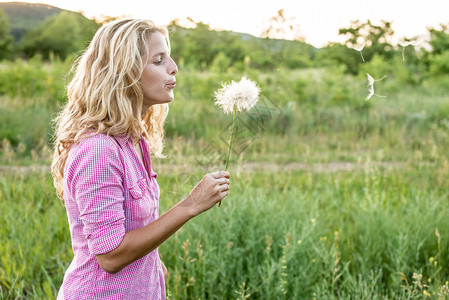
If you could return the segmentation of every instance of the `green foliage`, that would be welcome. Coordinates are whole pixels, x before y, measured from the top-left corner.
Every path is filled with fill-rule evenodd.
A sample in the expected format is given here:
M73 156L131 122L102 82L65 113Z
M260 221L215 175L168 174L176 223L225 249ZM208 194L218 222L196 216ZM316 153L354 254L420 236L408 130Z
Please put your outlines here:
M375 78L380 78L385 75L391 75L392 70L393 72L391 64L389 62L385 61L381 55L375 55L370 61L362 65L361 68L360 73L364 75L368 73Z
M324 65L328 65L331 62L344 65L349 73L354 74L359 73L359 67L362 66L364 61L370 61L375 55L380 56L385 60L389 60L393 58L395 54L394 48L391 44L391 40L394 33L390 22L382 21L380 25L373 25L369 19L365 24L357 20L351 22L350 27L339 29L339 34L346 36L346 40L344 44L331 44L326 47L320 57L320 60L324 60ZM361 49L359 52L354 49Z
M172 54L175 61L181 62L181 66L189 66L201 69L205 69L215 64L214 69L217 63L216 59L219 59L221 66L224 63L223 58L225 57L229 59L226 66L220 67L234 67L240 70L244 69L245 65L254 68L267 69L271 69L283 66L291 68L299 68L311 66L311 60L316 50L311 46L299 41L274 40L266 38L262 39L248 35L225 31L211 31L207 25L202 23L197 23L195 28L188 29L180 26L177 21L173 21L170 25L170 37L172 49Z
M62 10L56 7L44 4L39 4L20 2L8 2L4 3L0 3L0 9L3 9L9 19L11 23L11 33L14 38L15 42L19 42L26 32L26 31L37 28L45 19L56 14L60 13Z
M66 61L54 60L50 64L42 62L39 56L27 61L17 60L10 62L5 61L0 66L0 120L0 141L6 139L16 148L22 142L27 149L26 154L29 155L33 149L38 149L42 143L46 144L49 143L52 131L51 126L51 120L54 116L59 104L66 99L65 95L64 78L69 69L73 59L67 59Z
M2 9L0 9L0 39L4 39L9 33L9 23L8 19L6 15Z
M160 253L170 272L168 288L173 299L243 298L268 299L416 299L439 294L448 297L448 251L447 196L449 163L445 155L449 146L449 106L447 100L449 81L446 50L436 53L424 53L422 61L411 47L402 58L401 49L392 50L390 57L378 49L370 53L364 51L365 64L358 52L344 45L330 45L322 49L315 49L303 43L258 38L229 32L211 32L204 23L188 30L173 22L171 36L172 54L180 67L175 95L166 123L167 159L153 161L161 189L161 213L186 196L208 167L197 160L200 155L210 155L210 146L224 152L226 145L222 139L231 120L214 103L214 92L225 82L245 76L257 82L262 89L261 98L272 106L266 115L239 114L238 122L246 128L248 148L231 160L232 192L220 209L213 209L193 220L160 247ZM0 298L47 299L55 296L72 256L66 214L56 198L48 171L50 156L51 120L64 98L65 77L73 60L70 54L64 61L57 57L71 52L58 48L60 52L47 51L49 60L36 56L29 60L3 61L0 67L0 195ZM48 36L58 33L63 22L75 26L70 34L78 40L71 47L81 47L80 41L88 38L91 23L78 22L75 16L65 13L48 20L45 27L38 28L44 43L56 42ZM364 100L368 92L366 72L376 79L389 75L383 80L375 83L375 92L388 97ZM35 173L36 164L44 164L46 175ZM373 35L381 45L389 40Z
M321 66L331 67L340 66L344 67L348 73L355 75L359 72L359 67L363 62L361 57L359 53L353 49L349 48L344 45L336 43L332 43L321 49L319 51L316 56L315 63L316 65Z
M432 54L429 58L430 67L429 70L429 75L434 76L438 76L449 73L449 50L446 50L446 51L440 54Z
M431 36L430 44L432 48L432 53L436 55L441 54L444 52L449 51L449 24L440 24L441 29L432 28L428 29Z
M193 220L160 247L160 254L169 271L168 290L173 299L237 298L242 289L253 299L310 299L315 297L330 299L350 299L350 295L370 299L409 299L435 292L445 293L442 289L449 276L447 265L449 254L445 237L449 231L446 219L449 209L446 199L448 162L444 155L436 155L436 161L430 164L417 155L409 159L408 164L396 169L389 169L379 153L372 158L363 154L362 169L349 172L320 172L316 170L280 172L265 171L252 173L234 171L230 195L220 208L215 208ZM13 175L0 177L1 236L0 287L2 298L42 299L56 294L72 256L66 213L56 197L48 174L32 173L28 175ZM158 179L162 192L160 205L163 212L187 194L202 175L201 169L192 168L188 176L181 168L169 173L160 172ZM425 287L420 288L413 278L414 273L420 274Z
M70 235L68 231L66 219L61 217L65 215L64 208L55 197L51 179L46 173L38 174L31 176L14 176L0 177L0 207L2 214L0 221L1 240L0 247L1 258L0 263L0 299L51 299L55 297L55 293L59 287L63 277L64 271L68 266L67 262L71 259Z
M30 57L36 54L40 54L47 59L53 54L63 59L85 48L99 25L94 21L87 19L79 14L64 11L59 14L51 17L37 28L27 33L23 40L23 50L26 55Z
M373 25L369 19L366 23L362 23L358 20L352 21L349 28L343 28L339 29L339 34L347 36L345 44L351 47L358 45L365 44L368 46L383 45L390 44L394 32L392 28L392 23L384 20L382 20L380 25Z
M6 15L0 7L0 60L4 59L8 57L11 51L11 46L12 38L9 33L9 23L8 19Z
M7 96L13 98L19 97L24 98L46 98L46 103L53 105L59 101L63 100L64 92L64 77L66 73L70 69L70 65L73 59L69 58L64 61L54 59L50 65L43 63L40 57L35 57L27 61L17 59L11 62L7 61L2 64L0 70L0 95Z
M223 73L227 71L231 64L231 59L227 57L224 53L220 52L214 59L211 65L210 70L216 73Z

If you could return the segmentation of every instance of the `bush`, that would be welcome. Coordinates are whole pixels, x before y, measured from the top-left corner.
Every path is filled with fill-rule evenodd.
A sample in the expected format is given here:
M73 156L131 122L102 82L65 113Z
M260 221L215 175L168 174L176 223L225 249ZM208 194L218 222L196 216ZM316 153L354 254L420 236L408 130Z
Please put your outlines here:
M64 61L54 60L49 64L43 63L40 57L37 56L27 61L19 59L10 62L6 61L0 67L0 95L7 96L13 98L17 97L30 99L37 98L47 98L45 102L53 105L64 99L65 84L64 77L70 66L72 57Z

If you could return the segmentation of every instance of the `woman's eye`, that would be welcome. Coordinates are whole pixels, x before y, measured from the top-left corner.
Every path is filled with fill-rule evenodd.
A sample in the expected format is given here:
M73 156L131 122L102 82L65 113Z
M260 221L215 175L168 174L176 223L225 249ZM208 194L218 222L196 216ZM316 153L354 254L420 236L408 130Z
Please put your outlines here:
M161 65L162 61L162 59L160 59L154 62L156 65Z

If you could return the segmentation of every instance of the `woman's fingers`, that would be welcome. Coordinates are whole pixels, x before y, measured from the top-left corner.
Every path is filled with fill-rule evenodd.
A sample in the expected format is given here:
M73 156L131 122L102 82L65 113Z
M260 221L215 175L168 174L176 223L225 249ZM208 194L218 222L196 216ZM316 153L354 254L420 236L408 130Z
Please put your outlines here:
M219 171L211 174L215 179L219 179L224 177L226 178L230 178L230 173L226 171Z
M190 204L198 206L200 213L210 208L229 194L230 176L229 172L225 171L220 171L218 172L210 173L205 175L201 181L196 185L189 195L188 200Z
M221 192L229 190L229 185L225 184L222 185L221 184L218 188L218 191Z
M221 179L217 179L218 184L221 185L225 184L229 185L230 184L230 180L225 178L219 178Z

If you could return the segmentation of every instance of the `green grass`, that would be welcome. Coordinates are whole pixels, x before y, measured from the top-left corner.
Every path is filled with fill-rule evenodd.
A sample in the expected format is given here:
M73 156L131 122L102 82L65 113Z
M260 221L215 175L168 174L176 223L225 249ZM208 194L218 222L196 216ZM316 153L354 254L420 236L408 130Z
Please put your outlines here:
M64 207L56 200L49 174L32 173L27 175L4 176L0 177L0 209L2 216L0 220L1 235L0 250L1 255L0 270L0 299L51 299L61 282L65 270L72 256L71 252L70 237Z
M449 210L447 199L449 181L446 177L449 165L445 157L441 155L436 162L424 161L417 155L407 165L389 170L378 166L379 158L364 157L360 171L326 173L309 171L273 172L233 172L230 195L220 208L215 208L193 220L160 247L161 255L170 272L168 287L172 299L211 299L238 298L243 291L253 299L330 299L411 299L423 297L425 292L438 294L448 278L448 243L449 225L446 220ZM67 222L64 208L55 197L49 174L31 174L24 176L3 176L0 181L1 236L0 247L2 255L0 278L1 296L5 299L42 299L56 293L72 256ZM186 195L203 174L197 166L189 174L179 169L171 174L160 173L158 180L162 189L161 206L162 213ZM428 287L421 289L412 279L413 273L422 274L423 281ZM403 280L400 273L404 274L410 286ZM440 238L435 234L437 228Z
M232 153L230 166L232 177L231 193L220 208L215 208L193 220L161 246L160 253L170 272L168 291L172 299L252 299L423 299L428 297L448 299L448 258L449 214L448 189L449 110L445 77L435 81L424 80L422 86L378 85L379 93L388 97L363 100L367 93L364 78L345 75L337 70L290 71L282 69L263 74L251 69L246 76L260 83L262 89L278 109L273 116L262 121L256 134L249 134L255 127L247 127L248 148L240 154ZM66 213L56 196L49 173L38 173L30 167L20 174L15 171L20 166L48 165L51 155L49 146L52 130L48 123L56 112L63 88L57 81L64 73L68 62L53 62L47 66L31 61L0 66L0 79L15 74L17 81L0 80L0 117L7 122L0 122L0 243L0 299L49 299L55 296L72 256ZM214 159L212 165L201 165L197 159L211 157L215 152L225 155L227 146L219 136L227 136L226 127L233 121L213 104L213 91L220 87L218 81L239 80L242 75L230 72L223 74L185 70L177 78L176 100L171 104L167 125L167 159L153 160L161 190L161 214L185 196L208 170L224 169L222 158ZM36 80L36 89L19 89L28 80ZM347 171L331 168L346 163L350 166ZM296 164L297 169L288 171L282 169ZM248 116L243 115L241 120L248 121Z

